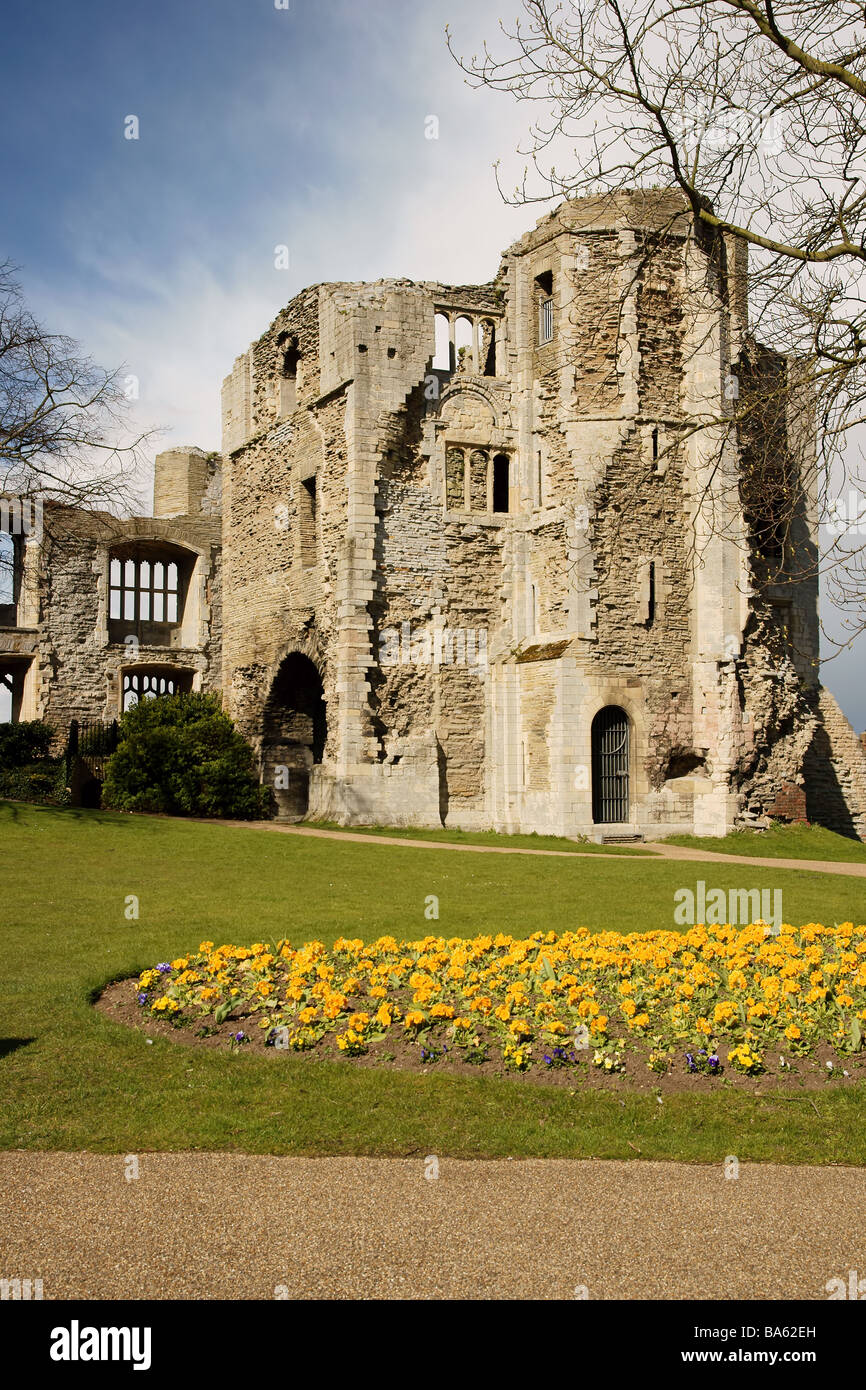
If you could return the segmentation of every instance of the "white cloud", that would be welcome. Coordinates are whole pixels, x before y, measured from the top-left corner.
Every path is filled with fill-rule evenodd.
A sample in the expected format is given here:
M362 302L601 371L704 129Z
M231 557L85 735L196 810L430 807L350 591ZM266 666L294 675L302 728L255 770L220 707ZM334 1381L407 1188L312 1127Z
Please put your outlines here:
M161 169L140 160L144 205L120 167L96 171L69 193L60 213L66 245L73 250L75 278L27 267L24 290L48 327L79 339L89 353L106 365L124 363L141 380L136 425L165 430L156 449L187 443L220 447L220 386L235 357L262 333L280 307L308 283L396 276L472 284L495 276L501 251L534 225L545 207L508 208L497 193L492 164L501 159L503 186L512 189L526 162L515 151L527 132L528 110L504 95L471 89L444 46L442 10L426 6L402 12L393 34L389 27L392 5L371 2L367 11L348 4L322 79L327 97L316 102L317 73L293 69L291 46L284 64L263 51L261 72L247 69L224 99L221 166L212 169L213 185L171 186ZM497 7L489 0L476 0L453 19L456 48L463 53L479 52L484 36L497 43ZM861 728L866 724L861 658L855 652L833 663L826 675ZM273 247L282 241L290 247L291 270L281 273L273 268ZM283 146L290 136L307 161L287 170ZM438 117L439 139L425 140L425 117ZM244 192L233 201L230 190L235 169ZM341 78L345 78L346 102L340 100ZM366 82L352 82L360 67Z

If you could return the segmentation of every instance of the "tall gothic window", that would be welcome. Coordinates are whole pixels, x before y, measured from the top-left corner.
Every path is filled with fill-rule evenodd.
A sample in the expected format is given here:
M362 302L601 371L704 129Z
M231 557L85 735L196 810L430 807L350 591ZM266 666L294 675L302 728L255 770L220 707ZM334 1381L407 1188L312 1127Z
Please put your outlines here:
M538 312L538 342L540 346L552 341L554 334L554 319L553 276L550 270L537 276L535 282L536 300Z
M131 557L124 560L117 558L111 559L110 580L110 618L134 622L138 621L176 624L178 620L178 565L173 561Z
M8 531L0 530L0 625L13 626L17 625L17 611L19 591L21 560L21 551L19 538Z
M111 641L122 641L129 635L136 635L143 644L168 645L173 631L182 624L187 585L194 563L194 556L177 548L142 542L123 545L112 550L109 562L109 633Z

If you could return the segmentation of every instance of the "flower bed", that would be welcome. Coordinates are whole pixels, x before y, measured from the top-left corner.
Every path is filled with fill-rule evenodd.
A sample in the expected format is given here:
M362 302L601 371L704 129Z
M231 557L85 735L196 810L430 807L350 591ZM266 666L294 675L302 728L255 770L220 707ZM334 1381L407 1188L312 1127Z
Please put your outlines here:
M603 1073L618 1073L637 1052L651 1075L678 1072L709 1077L790 1072L800 1059L856 1057L866 1038L866 926L783 925L777 936L761 923L747 927L698 926L683 934L662 930L633 936L610 932L536 933L524 941L503 935L398 942L389 936L370 943L340 938L330 950L315 941L294 948L286 941L242 947L201 942L199 951L144 971L137 981L137 1004L144 1014L194 1031L199 1038L218 1033L237 1049L251 1040L298 1053L337 1049L344 1057L363 1058L372 1053L394 1060L382 1047L410 1045L418 1062L494 1063L516 1073L567 1072L586 1062ZM842 1061L822 1063L838 1075Z

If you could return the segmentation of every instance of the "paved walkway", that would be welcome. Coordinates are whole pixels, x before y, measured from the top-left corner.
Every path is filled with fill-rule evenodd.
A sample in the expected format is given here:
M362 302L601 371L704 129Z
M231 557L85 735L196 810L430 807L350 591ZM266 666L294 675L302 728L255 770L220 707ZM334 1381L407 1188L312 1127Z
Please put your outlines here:
M574 850L554 850L515 846L484 845L362 833L300 825L283 824L272 821L250 822L246 821L209 820L204 823L268 830L279 833L334 839L358 843L465 852L562 857L616 858L621 862L650 862L654 859L706 861L766 868L796 870L866 877L866 862L822 861L726 854L652 842L641 844L640 849L650 852L639 855L616 855L602 851L582 851L576 846Z
M0 1277L43 1278L44 1298L121 1299L424 1298L827 1299L827 1281L866 1275L866 1169L742 1164L738 1180L726 1180L722 1167L645 1161L439 1161L439 1178L425 1179L425 1159L255 1157L227 1154L140 1154L138 1179L127 1181L125 1156L18 1152L0 1154Z

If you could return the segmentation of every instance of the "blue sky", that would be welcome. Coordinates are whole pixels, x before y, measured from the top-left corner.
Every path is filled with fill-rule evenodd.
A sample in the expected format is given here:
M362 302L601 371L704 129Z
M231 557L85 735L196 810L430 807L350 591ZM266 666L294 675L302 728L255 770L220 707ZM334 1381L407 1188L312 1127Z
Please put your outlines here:
M47 328L72 334L103 365L125 364L140 380L139 424L166 430L157 447L188 443L219 447L219 387L234 360L299 289L318 280L369 279L398 275L456 283L486 280L497 271L499 252L532 225L544 208L508 208L497 193L491 165L501 158L507 188L513 186L525 162L516 153L528 116L505 95L470 89L444 46L447 22L460 52L477 52L484 37L496 41L498 18L518 14L519 0L306 0L289 0L289 10L277 10L273 0L76 1L5 0L0 75L3 207L0 252L18 264L25 294ZM824 675L858 729L866 728L866 646L830 663ZM289 270L274 269L274 246L289 246ZM425 140L425 117L439 117L439 140ZM138 116L140 139L124 139L124 120Z

